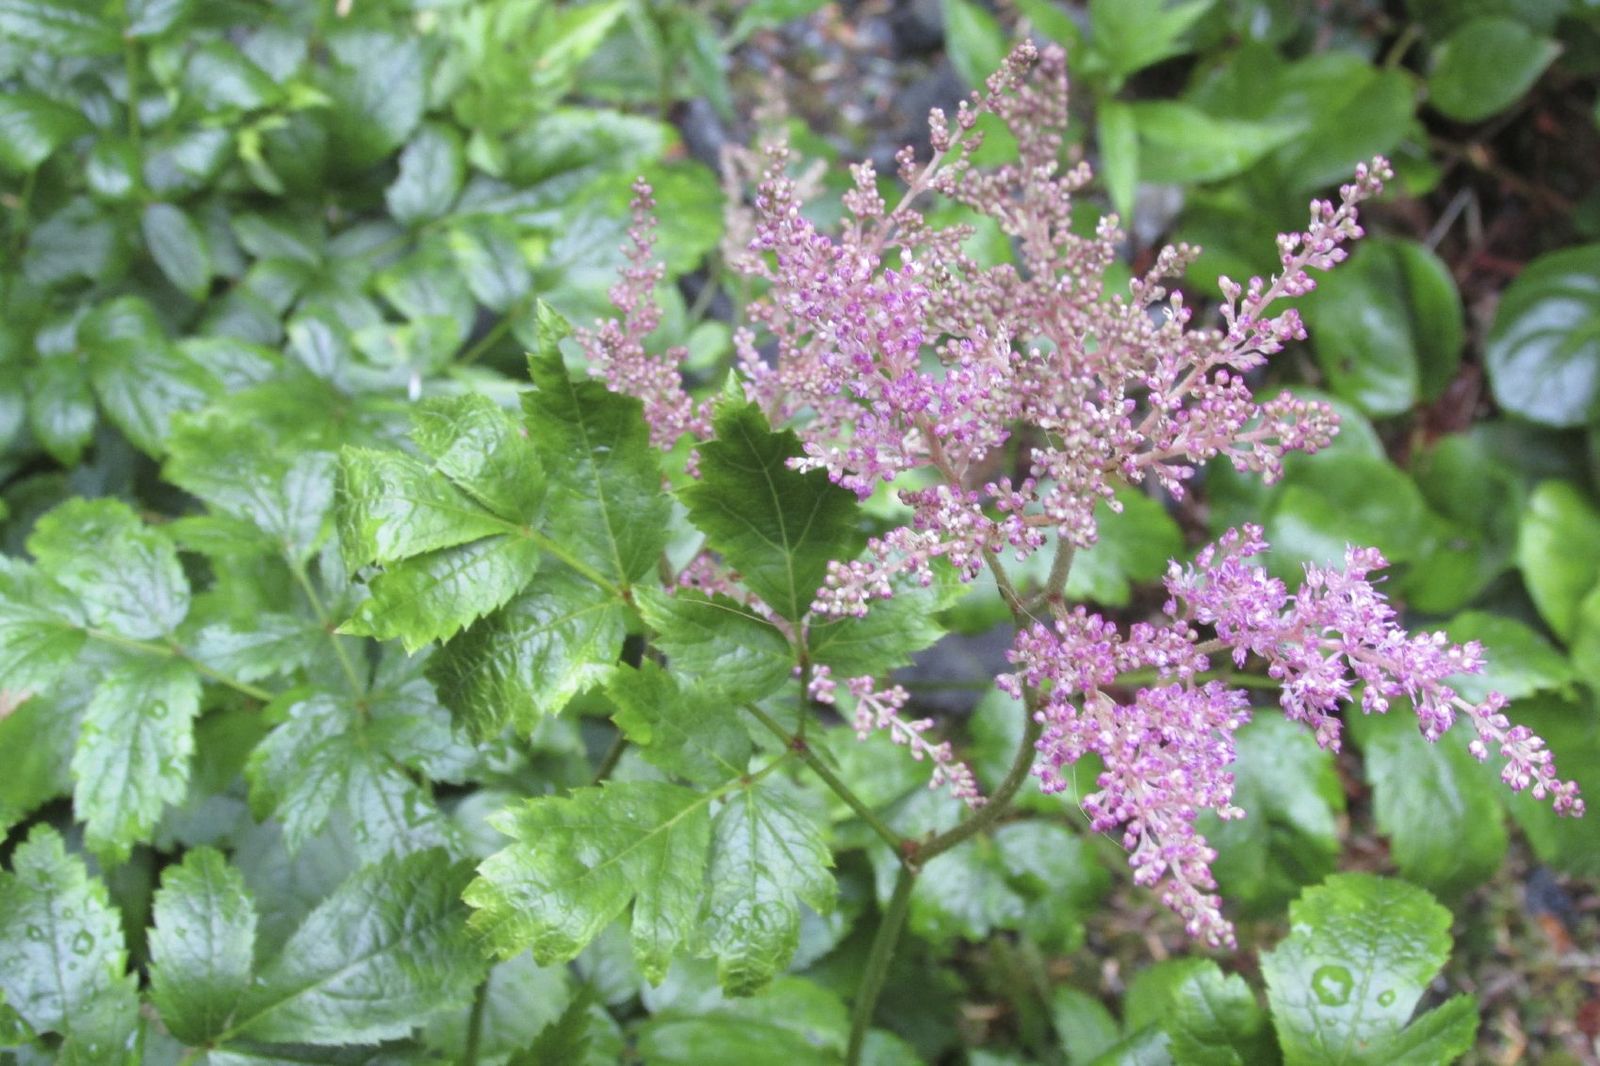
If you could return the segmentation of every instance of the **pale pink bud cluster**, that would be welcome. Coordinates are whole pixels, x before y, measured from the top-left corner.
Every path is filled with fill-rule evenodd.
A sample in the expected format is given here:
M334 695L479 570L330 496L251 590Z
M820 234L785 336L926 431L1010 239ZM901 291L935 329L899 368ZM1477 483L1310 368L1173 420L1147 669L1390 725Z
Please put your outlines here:
M880 691L872 676L858 676L846 680L846 689L855 702L853 724L857 737L863 740L874 731L885 731L895 743L905 746L917 762L926 759L934 766L928 787L936 789L948 784L952 796L975 808L985 802L970 766L955 758L952 745L947 741L933 742L925 735L935 724L932 718L908 719L901 714L910 696L899 684ZM808 695L814 701L828 705L836 703L838 686L826 665L814 666L808 686Z
M654 355L646 350L646 338L660 325L661 313L653 292L664 276L664 267L652 260L656 234L655 204L650 186L641 178L633 184L632 221L624 251L629 262L608 295L622 317L597 322L594 328L574 331L589 363L605 380L611 390L641 399L653 444L668 450L685 431L701 439L710 436L708 404L696 405L684 388L680 368L688 350L679 347Z

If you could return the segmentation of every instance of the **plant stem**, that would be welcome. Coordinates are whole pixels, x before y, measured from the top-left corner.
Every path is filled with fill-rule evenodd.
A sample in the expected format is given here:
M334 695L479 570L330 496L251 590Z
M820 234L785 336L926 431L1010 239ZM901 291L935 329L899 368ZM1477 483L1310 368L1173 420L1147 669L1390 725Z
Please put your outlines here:
M916 868L903 865L898 873L893 892L875 935L855 1001L846 1059L847 1066L859 1066L866 1036L871 1024L877 1002L885 983L899 937L904 927L917 874Z
M626 735L618 729L617 734L604 756L594 776L592 784L598 785L602 782L612 773L620 759L628 743Z
M468 1019L462 1062L462 1066L478 1066L480 1051L482 1026L490 980L493 972L492 967L477 988Z
M1029 776L1035 758L1035 748L1044 727L1035 717L1036 697L1032 688L1025 691L1026 720L1022 738L1007 775L982 807L950 829L921 844L914 852L913 859L920 864L956 846L991 826L1007 813L1015 796Z
M457 358L456 365L461 366L470 365L483 355L510 332L517 317L525 311L524 301L518 301L508 310L494 326Z
M128 137L136 158L142 160L142 128L139 110L139 63L136 39L126 32L122 34L128 115ZM123 19L125 30L130 26L128 11L130 0L123 0Z
M801 758L809 768L887 844L901 862L905 862L907 841L890 827L827 766L800 736L790 733L778 722L755 704L747 703L743 706L764 726L786 745L787 750Z

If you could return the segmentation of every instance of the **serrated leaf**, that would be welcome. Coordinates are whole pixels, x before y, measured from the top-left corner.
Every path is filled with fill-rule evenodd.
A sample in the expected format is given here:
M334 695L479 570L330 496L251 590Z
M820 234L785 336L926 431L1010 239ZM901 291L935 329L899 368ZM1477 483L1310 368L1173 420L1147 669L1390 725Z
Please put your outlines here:
M704 692L717 691L729 704L757 700L771 694L790 682L796 660L788 641L776 627L746 607L722 595L707 595L696 590L679 590L672 594L653 589L638 589L634 598L643 619L656 632L652 642L668 655L673 671Z
M341 633L400 640L409 654L436 640L447 639L468 625L505 604L531 580L539 564L540 550L532 540L516 535L499 535L427 553L391 564L369 582L371 595L339 629Z
M291 851L297 850L323 828L337 809L349 812L357 853L370 862L393 852L414 852L447 843L452 833L442 814L396 758L374 743L368 719L348 703L322 693L289 702L285 718L252 752L245 770L251 787L251 804L261 818L273 813L283 822L285 842Z
M1340 874L1305 892L1290 908L1291 935L1262 957L1262 968L1285 1066L1304 1066L1334 1062L1378 1064L1389 1061L1382 1049L1401 1032L1423 993L1449 956L1451 915L1424 890L1403 882L1362 874Z
M61 145L89 130L88 122L81 112L38 93L0 93L0 167L19 173L31 172Z
M781 790L760 783L737 791L714 819L707 929L708 946L717 960L719 981L728 995L748 996L768 983L788 965L798 945L801 902L820 913L832 912L837 889L829 869L833 864L827 841L809 813Z
M750 403L724 401L712 422L717 439L700 446L701 479L682 492L694 524L707 534L707 543L740 573L745 585L781 616L795 622L805 616L831 560L852 559L861 547L854 494L833 484L823 470L802 472L791 469L787 461L802 454L798 439L790 430L774 434L757 407Z
M68 855L57 831L41 823L11 856L11 873L0 873L0 989L5 1001L36 1033L60 1033L76 1053L109 1055L133 1030L138 1005L134 980L126 973L127 961L122 924L102 882L89 877L80 858Z
M192 666L176 658L139 657L108 672L88 704L71 766L76 782L73 813L85 823L86 841L96 852L125 857L131 845L147 838L165 806L181 803L186 795L193 744L193 721L199 710L200 681Z
M247 682L289 673L309 663L326 638L326 631L312 620L292 615L268 612L256 615L248 625L242 626L229 622L214 623L201 629L187 647L187 654L197 662L226 676Z
M341 546L348 565L357 566L372 562L389 563L501 533L516 532L515 526L481 507L442 476L416 460L399 453L349 447L340 454L338 484L338 524Z
M385 192L385 200L391 214L402 224L413 225L437 218L448 212L460 190L465 174L465 157L460 135L454 127L429 122L418 131L400 154L398 175Z
M28 548L38 560L41 571L81 598L83 611L91 625L107 628L122 636L135 639L149 639L169 635L188 614L190 589L170 540L157 529L145 526L127 505L113 499L78 499L69 500L41 517L28 539Z
M317 550L329 529L334 496L336 459L329 451L305 450L292 454L263 447L260 428L223 410L213 409L197 417L181 419L169 440L169 454L163 470L166 478L225 513L255 525L274 540L287 560L301 564Z
M1383 715L1352 721L1351 728L1360 744L1367 778L1373 790L1374 812L1379 830L1389 837L1391 853L1403 877L1432 891L1456 896L1486 880L1499 868L1508 846L1499 786L1485 776L1457 736L1447 736L1432 744L1421 738L1414 721L1405 721L1406 704Z
M532 276L526 257L518 243L515 228L505 219L490 217L473 219L449 230L448 244L473 296L487 308L505 314L529 293L532 287Z
M807 647L813 661L829 666L837 678L882 674L911 664L913 655L935 644L946 632L937 615L965 595L967 588L947 572L938 573L935 582L928 586L914 585L896 590L893 598L872 602L865 617L847 617L812 623L807 630Z
M1216 964L1207 960L1206 964L1181 982L1174 991L1165 1027L1174 1061L1189 1066L1244 1066L1269 1060L1272 1054L1270 1027L1249 986L1239 975L1224 975Z
M45 359L29 369L26 378L30 429L46 451L64 465L73 466L77 464L94 431L96 420L94 399L84 367L76 360L61 358Z
M613 597L564 567L546 566L532 586L497 611L469 627L430 658L426 672L457 721L481 737L491 736L510 722L523 732L531 731L543 716L559 712L573 696L602 678L619 656L626 630L623 608Z
M1218 855L1213 868L1224 898L1253 914L1283 906L1303 885L1316 882L1332 871L1339 847L1336 813L1344 808L1343 792L1331 757L1304 728L1277 715L1262 715L1237 732L1234 803L1247 813L1243 819L1222 821L1209 812L1203 813L1198 826Z
M648 763L702 786L718 786L745 773L753 746L735 708L725 697L713 696L698 688L681 686L672 674L647 660L638 669L618 666L607 680L606 691L619 709L613 718Z
M1063 984L1054 991L1050 1006L1051 1019L1069 1066L1085 1066L1117 1043L1120 1031L1116 1021L1103 1003L1083 991Z
M183 354L166 336L155 313L146 302L136 297L120 297L94 310L79 327L80 344L88 356L92 384L108 417L142 450L153 455L161 454L175 414L200 409L220 392L220 384L210 372Z
M435 468L485 507L510 521L525 524L537 520L546 492L546 478L540 459L531 442L513 417L488 398L475 393L426 401L414 408L412 437L420 449L433 460Z
M742 1066L746 1063L772 1061L807 1066L840 1063L848 1039L849 1018L837 994L807 979L781 976L759 994L735 999L719 997L706 979L701 995L662 1009L639 1031L639 1050L644 1062L660 1066Z
M1534 628L1509 616L1483 611L1470 611L1454 616L1443 628L1454 643L1476 642L1482 647L1485 661L1483 670L1478 674L1452 676L1449 683L1462 698L1475 702L1484 700L1490 691L1498 691L1512 702L1543 691L1569 695L1580 678L1571 661Z
M382 861L359 871L306 917L277 958L264 966L232 1029L243 1038L315 1044L361 1044L402 1037L438 1010L465 1003L482 975L485 964L466 931L467 912L459 899L471 876L470 864L451 861L443 851L431 850Z
M1372 1061L1387 1066L1434 1066L1439 1063L1455 1062L1473 1048L1480 1019L1476 1001L1472 996L1458 995L1424 1014L1373 1051Z
M168 1030L189 1045L201 1045L224 1033L236 1007L250 987L257 914L241 874L212 848L197 848L186 853L181 864L167 867L154 900L154 927L149 936L151 967L150 997Z
M695 931L711 834L707 795L664 783L635 781L578 790L566 798L540 797L503 811L490 822L515 841L483 862L463 898L477 910L470 923L489 948L504 959L528 948L542 965L570 961L632 902L634 954L646 976L659 981L672 955L686 947Z
M1031 937L1044 946L1072 949L1083 941L1084 922L1110 887L1110 874L1083 839L1059 825L1035 819L1007 823L994 833L994 841L1011 884L1026 900L1025 926Z
M73 694L32 695L16 703L16 692L12 690L13 705L10 713L0 718L0 750L6 753L5 773L0 776L0 838L47 801L71 792L70 759L77 736L77 714L86 695L79 699Z
M16 693L38 691L49 686L77 656L87 637L63 612L73 608L60 590L52 587L22 561L0 556L0 676L6 689Z
M160 202L146 205L142 217L142 232L153 259L173 286L193 299L199 300L204 297L209 286L212 271L210 254L200 228L180 208Z
M376 163L404 142L413 133L424 111L429 78L420 37L356 26L330 36L327 44L336 66L325 87L331 102L328 112L329 156L348 171L359 171Z
M636 581L654 568L667 540L669 501L662 489L658 455L650 445L640 401L610 392L598 381L575 381L569 378L557 355L530 359L530 371L539 388L523 397L529 433L542 456L550 457L551 515L546 531L552 539L567 546L574 556L618 585Z

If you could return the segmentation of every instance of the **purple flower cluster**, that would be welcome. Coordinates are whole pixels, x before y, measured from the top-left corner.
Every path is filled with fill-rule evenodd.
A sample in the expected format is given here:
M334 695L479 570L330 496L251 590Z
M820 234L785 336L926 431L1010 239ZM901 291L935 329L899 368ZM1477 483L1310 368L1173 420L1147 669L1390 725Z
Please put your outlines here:
M1066 789L1063 771L1092 752L1105 767L1082 806L1097 831L1120 829L1138 883L1157 888L1194 935L1217 945L1233 942L1209 869L1214 854L1194 827L1203 809L1232 819L1234 734L1251 716L1246 693L1205 677L1210 655L1227 650L1241 667L1254 658L1280 685L1282 710L1336 750L1346 703L1378 714L1407 699L1431 741L1464 714L1477 734L1470 749L1481 760L1498 753L1508 785L1550 798L1559 813L1582 813L1576 785L1558 779L1542 740L1507 720L1500 695L1475 704L1459 697L1447 679L1481 669L1481 649L1434 634L1408 635L1372 578L1386 563L1375 549L1350 548L1342 568L1309 567L1295 593L1251 560L1266 549L1258 528L1233 531L1167 576L1167 619L1125 629L1059 598L1072 550L1095 542L1097 504L1116 506L1115 488L1150 481L1179 498L1200 465L1218 457L1274 480L1287 453L1323 448L1338 428L1329 406L1287 395L1258 399L1250 373L1306 331L1297 313L1277 301L1306 294L1362 234L1357 211L1392 175L1383 158L1359 167L1336 201L1313 201L1306 230L1278 238L1280 272L1242 284L1223 277L1222 329L1196 327L1181 293L1168 289L1199 253L1185 244L1166 248L1125 293L1107 293L1103 280L1124 238L1113 216L1085 236L1073 229L1074 197L1091 178L1086 165L1062 166L1068 110L1064 52L1023 44L954 117L930 115L932 159L896 156L906 195L891 209L869 164L855 166L839 233L824 233L803 211L812 180L794 176L786 145L729 159L730 184L755 183L751 204L730 207L729 231L748 240L726 256L759 290L734 341L747 395L777 424L795 425L805 447L795 466L819 470L863 498L894 482L909 519L870 543L865 558L835 561L812 606L818 617L862 615L906 581L931 583L938 558L969 580L1054 544L1049 621L1019 631L999 686L1029 703L1042 729L1034 771L1048 792ZM649 189L639 186L629 266L613 295L625 317L581 335L587 353L613 387L641 397L657 444L707 433L706 416L683 391L672 354L649 356L642 339L655 325ZM926 739L931 722L904 718L905 692L860 676L847 680L858 734L881 729L935 766L934 782L976 805L977 784L946 744ZM973 211L1009 238L1019 262L985 266L966 251L972 226L935 227L916 205L929 193ZM1002 126L1017 144L1017 162L983 170L973 160L985 132ZM739 595L713 559L700 557L682 581ZM832 704L839 685L822 667L810 676L810 697ZM1026 457L1019 481L1002 475L1016 453ZM1134 671L1156 682L1130 687Z
M1364 713L1387 713L1395 699L1410 700L1424 737L1436 741L1462 713L1477 733L1470 750L1483 761L1493 748L1505 761L1502 777L1512 788L1551 798L1558 813L1579 815L1584 809L1575 784L1557 779L1549 751L1527 728L1509 725L1498 693L1477 705L1458 696L1448 678L1482 669L1481 648L1451 643L1442 633L1408 635L1371 576L1387 564L1374 549L1351 548L1342 569L1309 566L1296 594L1251 560L1267 549L1259 528L1248 526L1201 550L1192 566L1170 566L1166 625L1135 624L1124 635L1116 625L1083 609L1060 608L1052 626L1037 624L1018 633L1009 656L1018 672L999 678L1000 687L1020 698L1026 688L1038 693L1036 718L1044 725L1035 771L1046 791L1063 791L1069 782L1062 772L1092 752L1104 762L1096 790L1081 803L1097 832L1121 829L1137 882L1160 887L1164 901L1182 916L1190 933L1217 945L1232 945L1232 927L1222 916L1208 865L1215 855L1194 828L1199 812L1209 808L1225 819L1244 815L1232 805L1233 733L1251 717L1247 692L1200 678L1214 652L1229 651L1238 667L1255 657L1280 684L1284 714L1311 727L1322 747L1338 750L1343 706L1356 700ZM1119 679L1136 671L1152 671L1161 683L1132 691ZM1215 638L1202 641L1198 627L1210 627Z

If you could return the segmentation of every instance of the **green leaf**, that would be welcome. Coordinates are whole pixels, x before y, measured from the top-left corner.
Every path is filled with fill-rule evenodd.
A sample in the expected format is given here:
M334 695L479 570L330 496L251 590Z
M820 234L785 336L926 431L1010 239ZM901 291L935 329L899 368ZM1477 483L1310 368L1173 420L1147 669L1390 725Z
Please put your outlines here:
M1483 701L1494 690L1514 701L1542 692L1551 692L1570 696L1581 675L1574 668L1573 663L1532 627L1506 615L1484 611L1469 611L1455 616L1443 627L1449 638L1456 643L1477 642L1483 647L1486 663L1481 673L1451 677L1450 683L1459 695L1473 702Z
M381 639L400 639L409 655L433 641L450 638L468 625L505 604L528 584L539 566L540 550L532 540L516 535L500 535L433 551L392 564L368 582L371 594L337 632Z
M79 341L89 358L92 383L108 417L142 450L153 455L161 453L175 414L200 409L220 391L218 380L169 341L152 307L138 297L120 297L98 307L79 326Z
M0 93L0 166L14 173L30 173L60 146L89 131L90 125L81 112L40 94L32 93Z
M946 632L937 615L965 595L967 588L949 571L936 571L936 581L927 587L916 584L897 589L890 599L872 602L865 618L847 617L808 625L807 648L814 662L829 666L837 678L876 675L910 665L913 656L936 643Z
M412 226L441 217L448 212L460 190L465 176L465 155L460 135L454 127L428 122L422 126L400 154L398 176L385 192L385 200L391 214L401 223Z
M1262 957L1262 968L1285 1066L1307 1066L1329 1062L1382 1063L1390 1061L1384 1050L1402 1031L1421 996L1449 956L1451 915L1420 887L1364 874L1340 874L1305 892L1290 908L1291 935ZM1453 1033L1465 1032L1469 1041L1476 1027L1476 1012L1453 1008Z
M801 978L782 977L757 996L721 1001L708 1009L676 1008L658 1013L639 1031L638 1052L646 1066L744 1066L756 1062L781 1062L791 1066L836 1066L841 1060L850 1024L844 1007L835 995Z
M46 451L64 465L75 466L92 436L97 421L94 400L84 366L74 359L51 358L43 360L28 369L27 376L29 427Z
M1189 104L1176 101L1144 101L1126 105L1132 112L1139 139L1140 180L1192 184L1220 180L1240 173L1301 132L1295 125L1215 117Z
M1181 554L1184 539L1178 525L1160 501L1135 490L1123 489L1116 496L1118 510L1103 502L1096 506L1095 517L1099 535L1094 545L1076 553L1063 593L1071 600L1089 600L1109 606L1126 606L1131 600L1133 582L1152 581L1164 575L1169 560ZM1034 557L1045 563L1044 552Z
M142 230L151 254L163 273L175 287L193 299L202 299L208 290L212 271L210 256L202 230L180 209L168 203L153 203L146 206L142 218Z
M708 946L717 960L719 981L728 995L749 995L764 986L788 965L798 945L801 902L824 914L833 910L837 888L828 868L834 863L826 840L808 812L790 795L770 785L754 785L736 792L714 819L707 929Z
M348 565L357 566L370 562L391 563L433 551L516 530L513 524L487 511L444 478L416 460L399 453L347 447L340 455L337 489L340 542Z
M729 704L762 699L789 684L796 661L787 638L765 618L723 595L708 595L696 590L679 590L670 594L656 589L639 589L634 599L646 624L656 632L652 642L668 656L674 673L687 678L698 690L719 692Z
M951 64L969 88L983 91L986 79L1000 68L1009 50L1008 37L993 15L972 0L941 0L946 51Z
M666 543L670 502L662 491L658 453L651 447L640 401L611 393L597 380L573 381L556 356L530 359L530 370L538 388L523 398L529 433L542 456L560 457L559 465L551 465L551 518L545 531L552 539L568 547L573 557L619 585L634 582L653 570Z
M827 0L754 0L742 7L729 37L730 45L744 41L751 33L759 29L774 28L807 16L822 8Z
M619 656L626 630L623 608L614 598L565 567L545 566L533 586L510 601L506 606L474 624L432 656L427 665L428 677L438 686L440 699L460 722L480 738L493 735L510 722L523 732L531 731L543 716L559 712L573 696L603 678Z
M1070 950L1082 945L1085 923L1110 887L1110 875L1083 839L1059 825L1037 819L1009 822L994 833L994 840L1011 884L1027 901L1023 926L1040 946Z
M1515 723L1526 726L1547 742L1561 778L1574 780L1586 797L1600 796L1600 713L1591 697L1575 701L1541 695L1517 701L1510 712ZM1507 807L1527 837L1540 861L1580 877L1600 877L1600 820L1590 816L1575 818L1556 815L1548 798L1539 799L1526 792L1506 796ZM1486 772L1496 777L1492 762Z
M203 44L192 53L184 73L183 88L187 99L206 112L250 111L265 108L279 99L280 89L273 79L228 40L212 40Z
M1386 715L1354 718L1350 725L1361 747L1367 780L1372 787L1377 827L1390 838L1390 852L1403 877L1442 895L1456 896L1488 879L1499 868L1508 847L1501 802L1502 786L1486 777L1458 737L1447 736L1432 744L1422 738L1403 701Z
M1110 196L1113 209L1131 226L1140 174L1140 161L1137 116L1127 103L1109 98L1100 104L1097 120L1097 141L1100 151L1100 172Z
M1170 1011L1163 1026L1170 1039L1170 1047L1174 1061L1189 1066L1247 1066L1272 1059L1272 1034L1265 1015L1245 981L1237 975L1224 975L1215 963L1208 960L1180 983L1173 993Z
M41 823L11 855L12 873L0 873L0 989L5 1003L36 1033L58 1033L66 1038L62 1060L75 1052L81 1062L105 1061L133 1031L138 1005L135 980L128 974L122 924L103 883L88 876L81 859L68 855L56 830Z
M77 714L86 696L54 692L47 695L30 695L18 702L13 694L11 712L0 719L0 749L7 753L5 774L0 776L0 838L47 802L71 791L70 759L78 734Z
M101 207L84 197L76 197L31 229L22 261L22 275L37 286L57 286L77 280L93 283L113 280L125 270L129 257L128 244L123 234Z
M329 158L352 173L371 166L402 145L417 127L424 110L429 79L420 36L387 32L363 27L351 27L331 36L327 44L335 65L325 87L332 104L328 110Z
M485 860L463 898L476 909L470 924L494 953L506 959L528 948L542 965L570 961L632 902L634 955L646 976L659 982L672 955L688 947L694 934L712 829L706 808L712 796L664 783L635 781L577 790L566 798L539 797L502 811L490 822L514 842Z
M1533 490L1522 516L1517 545L1517 560L1529 592L1545 622L1558 637L1570 640L1577 626L1579 605L1600 578L1600 510L1572 484L1562 481L1546 481Z
M264 966L232 1029L241 1036L258 1040L320 1044L364 1044L402 1037L439 1010L465 1003L483 974L484 964L466 929L467 912L459 899L471 876L470 864L451 861L443 851L431 850L384 861L360 870L306 917L276 959Z
M268 710L275 715L280 704L287 704L282 721L252 752L246 767L252 807L261 819L272 813L282 821L286 845L295 852L324 827L337 809L348 813L355 833L355 850L362 859L372 862L392 852L414 852L447 843L453 832L426 792L414 781L407 765L382 747L381 727L348 703L322 693L284 696Z
M1409 409L1420 399L1431 398L1452 379L1465 341L1463 312L1455 284L1444 264L1432 252L1413 242L1381 240L1363 242L1348 262L1318 281L1318 287L1302 308L1331 391L1375 417L1393 416Z
M1600 245L1584 245L1543 255L1525 267L1500 299L1484 352L1485 366L1496 401L1507 411L1544 425L1563 427L1586 424L1600 415Z
M1171 5L1165 0L1091 0L1089 7L1091 33L1094 50L1116 76L1121 77L1188 50L1178 42L1213 5L1214 0L1191 0Z
M673 675L647 660L637 669L617 666L606 683L607 693L619 709L613 718L631 741L640 746L642 758L656 767L699 785L715 787L745 773L752 749L748 734L731 701L710 698L698 688L680 686Z
M24 45L31 45L48 54L59 56L92 56L119 52L120 46L117 22L106 17L101 5L90 0L0 0L0 36Z
M412 438L433 461L435 469L447 476L456 486L490 510L512 522L530 524L538 518L546 491L546 477L537 452L517 422L493 401L478 393L428 400L414 408Z
M516 229L505 219L489 217L472 219L451 229L448 235L448 244L472 294L483 305L496 312L506 313L526 297L532 287L532 276L526 257L517 241Z
M799 472L788 467L788 460L803 453L792 430L774 434L756 406L742 401L723 401L713 420L716 439L700 447L700 480L682 491L694 524L706 534L708 544L741 574L746 586L783 617L795 622L805 616L832 560L851 560L861 548L854 494L831 483L825 471Z
M136 39L144 39L161 36L189 19L194 0L126 0L124 9L127 20L126 36Z
M99 685L87 707L71 768L75 777L74 812L86 825L86 841L95 852L125 858L132 844L146 840L165 806L181 803L186 794L194 743L193 721L199 710L200 680L190 665L176 658L139 657L112 670Z
M1300 119L1310 124L1275 154L1275 161L1294 191L1307 191L1349 179L1356 165L1375 155L1392 152L1404 138L1414 118L1416 91L1412 74L1401 69L1376 69L1367 60L1346 51L1311 57L1289 69L1280 88L1284 105L1302 108Z
M1097 999L1071 986L1063 985L1056 988L1051 1000L1050 1009L1052 1021L1069 1066L1086 1066L1118 1042L1119 1027L1108 1009Z
M1430 103L1447 117L1462 122L1477 122L1503 111L1526 92L1561 51L1561 46L1551 39L1538 35L1514 18L1492 16L1473 18L1454 31L1434 49L1428 83Z
M42 572L81 598L81 607L90 624L132 639L152 639L170 634L187 615L191 592L171 541L161 530L143 525L127 505L112 499L75 499L67 501L40 518L27 542Z
M1234 803L1247 813L1243 819L1224 821L1206 811L1197 825L1219 855L1212 866L1223 897L1253 914L1280 907L1304 885L1318 881L1332 871L1339 851L1337 813L1343 809L1343 794L1331 755L1319 747L1306 729L1279 716L1262 714L1236 734L1238 756L1235 766Z
M212 848L197 848L186 853L181 865L166 867L154 903L154 928L150 933L151 981L150 996L168 1030L187 1044L199 1046L221 1035L250 986L257 915L241 874Z
M48 583L22 562L8 557L0 557L0 673L6 689L17 693L38 691L49 687L77 656L86 639L83 630L60 612L74 609L69 597Z

